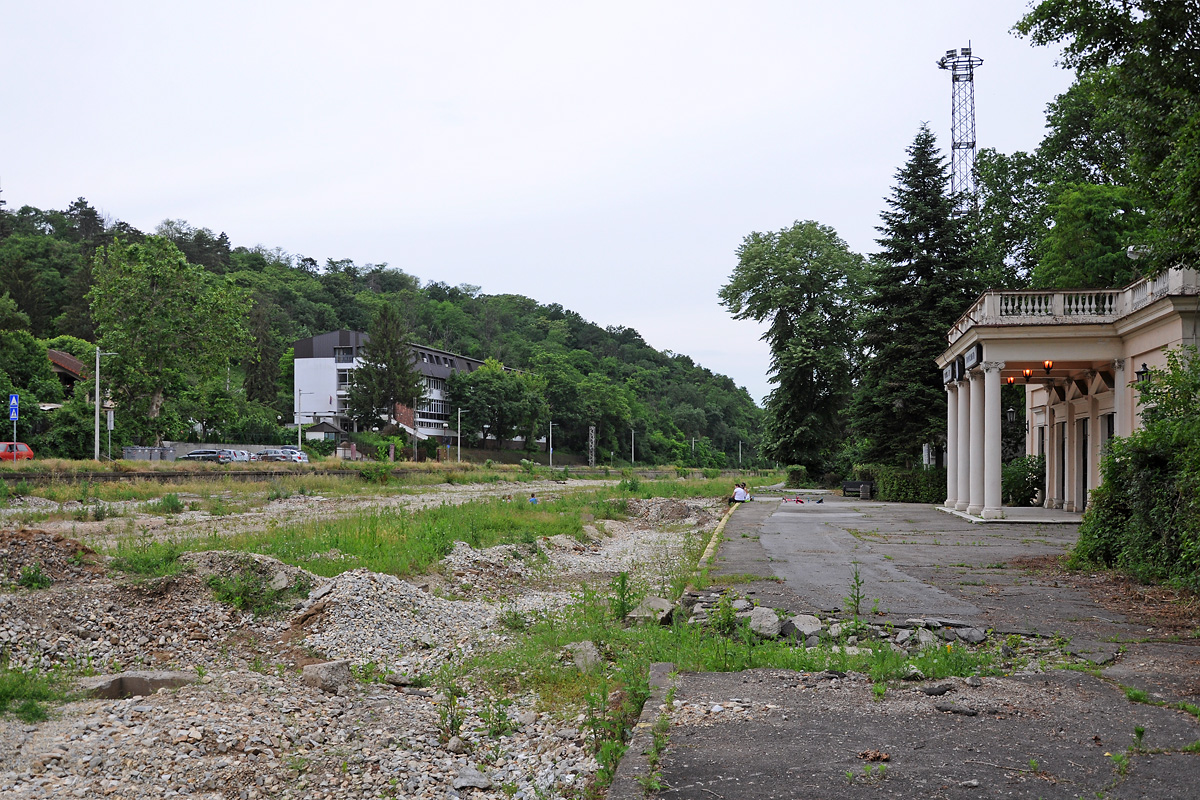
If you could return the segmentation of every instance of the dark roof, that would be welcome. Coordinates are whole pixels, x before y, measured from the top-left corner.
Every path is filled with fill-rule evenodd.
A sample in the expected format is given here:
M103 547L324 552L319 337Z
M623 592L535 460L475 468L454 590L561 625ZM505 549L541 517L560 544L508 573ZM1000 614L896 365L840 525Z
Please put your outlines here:
M47 349L47 357L58 370L63 372L78 380L87 377L87 367L83 362L70 354L62 351L51 349Z
M419 373L432 377L447 378L455 371L471 372L483 365L482 361L413 342L411 346ZM362 332L343 330L338 330L299 340L293 344L295 358L334 358L334 348L353 348L356 356L359 349L369 341L369 334ZM450 367L447 358L454 359L455 367Z
M305 433L343 433L342 429L334 425L327 421L321 421L323 422L305 428Z

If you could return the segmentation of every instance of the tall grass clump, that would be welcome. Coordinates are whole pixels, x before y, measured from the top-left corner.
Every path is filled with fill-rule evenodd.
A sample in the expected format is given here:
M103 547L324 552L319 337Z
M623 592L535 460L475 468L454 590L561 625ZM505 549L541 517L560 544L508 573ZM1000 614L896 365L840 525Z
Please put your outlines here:
M10 714L27 723L34 723L46 720L49 716L44 704L50 702L62 702L69 699L63 688L63 680L57 671L46 672L9 666L8 659L0 655L0 717Z
M423 574L449 553L458 540L480 549L506 543L533 542L537 537L561 535L581 536L583 532L580 507L505 503L495 499L411 512L400 509L385 509L333 520L311 521L217 540L209 544L226 549L250 551L268 555L326 577L359 567L403 577Z
M185 549L178 543L171 541L157 541L147 536L139 538L126 538L119 540L113 553L112 567L121 571L152 578L169 576L179 573L184 568L179 559Z

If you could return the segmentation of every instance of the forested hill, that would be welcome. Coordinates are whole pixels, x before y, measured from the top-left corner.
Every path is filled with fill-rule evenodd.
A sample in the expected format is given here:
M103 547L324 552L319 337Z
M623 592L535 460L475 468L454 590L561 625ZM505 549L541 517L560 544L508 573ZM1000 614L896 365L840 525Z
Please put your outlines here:
M250 336L249 354L232 364L230 396L223 396L225 377L214 386L184 386L177 414L182 432L198 421L207 433L231 436L281 414L290 420L292 399L290 344L297 339L337 329L367 330L380 304L391 303L399 309L415 341L479 359L490 357L546 377L558 445L572 450L585 447L587 426L598 413L610 416L599 432L601 446L627 458L630 427L637 433L638 461L689 463L704 466L736 462L740 440L748 457L760 429L761 413L746 390L694 363L689 356L654 350L632 328L602 328L555 304L544 304L518 294L483 295L479 287L422 280L385 264L356 264L348 260L318 260L260 247L235 246L225 235L167 219L153 233L170 239L191 263L244 289L250 295L243 312ZM89 305L93 256L116 238L132 244L147 235L124 223L105 219L81 197L63 211L0 206L0 289L9 295L2 328L24 328L42 342L65 335L93 343L97 334ZM16 389L20 366L11 363L15 347L5 347L0 363ZM71 449L62 436L47 438L47 447ZM58 338L57 349L80 350L68 339ZM227 409L214 416L212 407Z

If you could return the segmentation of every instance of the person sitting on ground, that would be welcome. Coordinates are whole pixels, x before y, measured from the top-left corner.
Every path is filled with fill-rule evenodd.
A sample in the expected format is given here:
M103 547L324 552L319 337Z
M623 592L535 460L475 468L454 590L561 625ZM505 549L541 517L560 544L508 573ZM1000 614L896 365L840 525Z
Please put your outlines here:
M528 502L535 505L539 502L537 498L535 493L531 492L530 497Z
M729 504L731 505L735 503L744 503L749 499L749 495L742 484L736 484L733 495L729 500Z
M748 489L747 484L743 482L740 486L744 494L744 501L749 501L754 500Z

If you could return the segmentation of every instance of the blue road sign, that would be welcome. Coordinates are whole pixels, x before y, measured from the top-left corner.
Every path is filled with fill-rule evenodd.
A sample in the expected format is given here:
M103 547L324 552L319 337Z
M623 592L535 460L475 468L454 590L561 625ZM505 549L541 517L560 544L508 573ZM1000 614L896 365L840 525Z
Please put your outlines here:
M19 394L10 394L9 397L10 420L15 421L19 418Z

